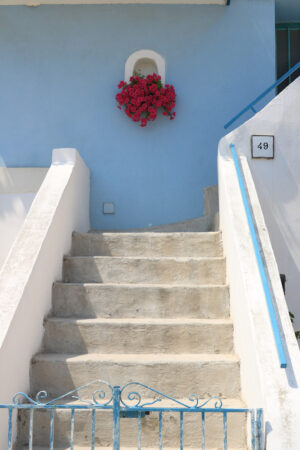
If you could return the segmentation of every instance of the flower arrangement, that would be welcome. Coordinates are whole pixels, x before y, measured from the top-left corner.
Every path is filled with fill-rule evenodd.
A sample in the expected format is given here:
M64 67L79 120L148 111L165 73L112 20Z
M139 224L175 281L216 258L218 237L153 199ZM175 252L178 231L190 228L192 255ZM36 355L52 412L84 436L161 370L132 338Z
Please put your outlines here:
M122 90L115 96L118 103L118 107L120 110L124 106L126 115L135 122L139 122L141 127L145 127L148 121L152 121L156 119L157 115L157 110L161 107L163 116L168 116L172 121L175 117L176 113L172 111L175 106L176 96L174 86L167 84L164 86L161 81L161 77L155 73L152 74L145 77L141 75L135 75L131 77L129 83L122 81L119 83L118 88Z

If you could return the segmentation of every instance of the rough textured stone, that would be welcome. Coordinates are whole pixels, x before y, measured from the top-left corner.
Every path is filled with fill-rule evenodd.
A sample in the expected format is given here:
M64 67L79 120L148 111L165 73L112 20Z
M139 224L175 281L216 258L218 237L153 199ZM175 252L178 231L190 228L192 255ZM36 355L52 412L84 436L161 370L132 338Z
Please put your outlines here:
M144 258L140 257L110 257L106 256L86 257L76 257L64 257L64 282L101 282L108 283L112 282L119 283L164 283L177 285L188 284L196 285L203 284L220 284L225 283L225 260L223 257L213 258L179 257L175 258L169 257Z
M81 355L47 354L43 353L35 356L32 363L31 374L31 392L35 393L46 388L49 395L53 396L67 392L92 380L103 379L114 385L123 384L130 381L140 381L174 397L185 397L187 393L194 392L203 398L213 395L220 395L224 397L234 397L240 394L239 371L239 362L236 356L224 354L217 355L213 354L103 354L98 353Z
M31 369L31 394L46 389L51 399L96 379L106 380L113 385L123 385L131 381L139 381L177 399L186 399L191 392L205 400L212 396L221 396L226 407L244 407L239 398L240 392L239 361L233 352L233 329L229 314L229 289L226 283L225 260L222 253L220 233L98 233L74 234L72 255L64 258L64 282L54 283L52 316L45 320L44 352L33 357ZM245 412L228 417L228 447L237 450L246 447L246 423ZM75 411L74 449L90 448L91 413ZM184 447L193 449L201 448L201 415L186 413L184 417ZM164 413L163 424L163 446L171 450L180 446L179 432L180 428L179 413ZM95 448L109 448L112 444L111 412L98 411L96 418ZM208 413L206 427L206 445L208 449L221 448L223 444L222 414ZM68 448L70 435L70 412L58 409L55 413L55 448ZM34 445L40 450L49 444L49 411L35 411ZM158 446L158 413L152 413L142 419L142 445L150 449ZM121 446L132 450L137 447L137 420L121 418ZM28 444L28 412L22 410L19 415L18 449ZM89 401L98 387L93 385L81 391L81 397ZM146 401L151 401L158 396L143 388L139 391Z
M186 233L182 232L168 233L147 232L143 233L107 233L73 233L73 239L72 256L141 256L145 257L168 256L176 257L180 256L211 257L222 256L221 232L201 233Z
M173 412L163 414L163 448L170 447L180 449L180 422L178 413ZM206 418L206 448L214 447L219 449L223 448L223 414L207 413ZM201 448L201 432L199 428L201 421L201 414L193 414L185 413L183 422L184 436L184 447ZM96 441L96 446L106 447L112 446L112 412L97 411L96 416L96 425L95 429ZM246 447L245 438L245 412L234 415L228 415L228 443L230 447ZM76 445L88 446L91 442L91 412L76 412L75 418L74 441ZM151 447L156 450L159 448L158 441L158 434L152 431L158 429L158 415L156 411L142 418L142 447ZM55 415L55 443L69 445L70 433L70 411L56 410ZM121 418L120 424L121 432L121 447L132 447L132 450L137 449L137 420ZM35 418L34 442L46 445L49 439L49 412L36 411ZM28 442L28 412L23 410L18 416L21 424L20 429L23 444ZM244 408L244 404L234 399L224 400L224 407ZM190 403L187 399L180 399L184 402Z
M53 287L53 315L57 317L90 318L98 317L107 318L142 318L146 317L159 318L227 318L229 314L229 290L227 285L195 286L177 286L162 284L158 285L134 284L74 283L55 283Z
M233 349L233 335L232 322L227 319L207 320L209 319L186 319L182 318L172 319L85 319L81 320L71 319L52 318L47 320L45 326L44 349L48 352L77 354L86 353L166 353L183 353L188 349L189 353L230 353Z

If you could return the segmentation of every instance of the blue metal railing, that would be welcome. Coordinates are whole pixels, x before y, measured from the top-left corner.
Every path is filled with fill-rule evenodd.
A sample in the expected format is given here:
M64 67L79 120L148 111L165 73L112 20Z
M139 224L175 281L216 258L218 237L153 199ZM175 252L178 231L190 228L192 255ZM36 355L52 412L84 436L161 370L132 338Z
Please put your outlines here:
M287 72L275 82L261 94L254 100L250 103L235 116L228 122L224 125L225 130L229 127L244 114L248 111L250 110L255 113L257 112L255 108L254 109L255 104L259 102L261 100L269 93L275 88L292 75L296 70L300 68L300 62L299 62Z
M184 414L200 413L201 426L195 428L195 436L201 440L201 449L206 450L206 441L211 437L206 435L206 415L214 413L221 415L223 427L223 435L218 446L222 445L224 450L228 450L228 415L240 413L249 414L251 425L251 450L263 450L263 416L262 409L231 408L223 408L222 401L219 397L213 397L202 403L196 395L191 394L185 403L175 399L139 382L131 382L123 386L113 386L102 380L96 380L73 390L53 400L43 403L41 399L46 399L47 394L44 390L37 394L35 400L22 392L15 395L11 404L0 404L0 409L8 410L8 429L7 450L12 450L13 440L12 433L13 427L12 418L14 409L18 412L25 411L29 414L29 425L26 425L26 418L22 416L22 427L28 429L27 443L17 441L18 445L28 445L28 450L32 450L34 445L41 445L40 441L34 444L34 415L39 410L50 411L50 431L47 445L50 450L54 449L55 410L68 410L70 414L70 431L66 430L66 435L70 449L74 449L76 437L74 431L76 412L80 410L80 417L85 410L91 416L90 449L95 450L96 434L96 412L105 410L112 412L112 434L113 450L120 450L120 418L125 417L136 418L138 423L137 432L137 449L141 450L142 430L142 420L146 414L154 414L157 420L158 448L162 450L163 444L163 418L169 413L178 414L180 438L180 450L184 449ZM87 400L82 398L87 388L93 388L100 385ZM166 399L171 406L160 407L156 404ZM150 401L148 394L146 402L142 399L142 395L138 389L145 393L150 394ZM153 419L150 426L153 431L153 443L156 439ZM76 399L78 403L65 403L71 399ZM37 420L37 432L41 431ZM81 432L87 438L85 430ZM100 423L100 431L104 428ZM97 436L97 440L101 439L101 435ZM206 406L212 401L211 407ZM78 439L82 440L83 436Z
M253 220L243 180L235 147L233 143L230 146L238 180L243 202L251 235L252 242L254 249L265 296L270 319L272 328L277 350L281 368L287 368L287 362L282 342L271 294L270 289L261 255L257 235L255 229Z

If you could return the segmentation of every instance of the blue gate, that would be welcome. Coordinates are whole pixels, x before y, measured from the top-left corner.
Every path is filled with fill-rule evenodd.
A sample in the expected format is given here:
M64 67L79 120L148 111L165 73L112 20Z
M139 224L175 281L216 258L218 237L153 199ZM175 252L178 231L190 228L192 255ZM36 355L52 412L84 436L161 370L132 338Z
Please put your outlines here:
M164 416L171 413L178 415L179 437L178 448L183 449L185 436L184 431L184 415L189 414L197 414L199 418L199 427L194 432L199 434L200 443L199 448L205 450L207 439L206 421L207 415L217 414L221 417L222 425L222 444L224 450L228 450L228 416L243 413L247 416L249 428L251 432L251 450L263 450L262 409L230 408L224 408L222 401L219 397L212 397L205 401L200 402L198 397L194 394L189 395L188 400L184 402L177 400L146 385L138 382L130 382L122 387L114 386L103 380L96 380L49 401L47 401L47 391L40 391L33 400L27 394L20 392L15 395L11 404L0 404L0 408L8 411L8 426L7 449L12 450L14 440L19 440L13 436L13 420L14 414L26 411L28 416L27 437L28 450L32 450L34 445L34 430L35 414L40 410L49 412L49 433L48 445L50 450L55 450L55 412L62 410L69 410L70 415L68 435L68 444L70 449L74 450L74 430L77 411L88 411L91 415L90 440L90 450L96 449L96 411L110 411L112 415L112 428L111 433L113 450L120 450L120 421L124 419L136 419L137 426L136 448L141 450L142 434L142 422L146 415L153 414L158 414L158 430L152 430L156 434L159 450L163 448L163 439L164 429L163 424ZM82 398L87 392L91 393L88 400ZM145 393L149 395L148 400L142 401ZM101 388L93 390L98 384ZM162 406L164 402L168 402L166 406Z

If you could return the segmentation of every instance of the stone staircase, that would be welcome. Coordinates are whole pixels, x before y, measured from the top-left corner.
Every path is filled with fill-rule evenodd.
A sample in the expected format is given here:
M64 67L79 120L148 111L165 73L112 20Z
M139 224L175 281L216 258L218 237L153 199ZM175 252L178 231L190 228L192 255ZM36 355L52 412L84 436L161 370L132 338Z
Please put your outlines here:
M52 315L46 319L43 352L33 357L31 369L31 395L43 389L53 398L96 379L106 380L113 385L123 385L130 381L139 381L173 397L188 402L187 398L190 393L195 393L204 400L213 395L222 396L224 407L245 407L240 398L239 360L233 352L233 326L229 314L229 291L226 282L225 260L222 254L221 236L219 232L191 233L180 232L170 233L145 232L141 233L74 233L72 255L64 258L63 281L53 285L53 304ZM228 415L228 449L246 449L246 419L244 413ZM70 411L58 410L55 414L55 449L70 449ZM74 433L76 449L89 448L91 436L91 412L76 412ZM99 410L96 414L96 448L112 447L112 426L111 413ZM222 417L219 413L207 414L206 427L206 449L223 448ZM49 448L49 411L35 411L33 440L35 449ZM184 447L201 448L201 417L196 414L184 414ZM168 413L163 419L163 447L178 448L180 441L179 413ZM158 414L152 413L142 419L142 447L158 448ZM121 447L137 448L137 420L125 418L121 420ZM25 448L28 443L29 414L24 410L19 413L17 448ZM86 388L84 398L88 398L96 388Z

